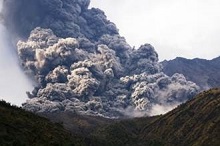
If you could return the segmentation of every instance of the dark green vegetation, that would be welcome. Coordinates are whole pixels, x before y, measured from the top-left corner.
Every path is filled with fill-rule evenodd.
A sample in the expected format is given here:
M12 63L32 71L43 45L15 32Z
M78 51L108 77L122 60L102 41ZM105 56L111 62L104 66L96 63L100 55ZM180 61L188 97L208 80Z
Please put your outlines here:
M181 105L177 108L170 112L162 116L155 117L149 118L144 118L129 120L122 121L97 130L95 134L94 133L95 137L99 138L100 146L106 143L113 146L115 145L146 146L220 146L220 89L213 89L208 91L201 93L191 100L186 103Z
M0 104L0 146L39 146L60 145L69 146L67 145L76 146L82 146L86 145L85 142L86 140L75 135L72 135L67 131L59 124L55 124L49 121L48 119L35 115L32 113L24 111L23 109L12 106L8 103L1 101Z
M72 113L58 112L60 113L43 114L43 116L47 117L53 121L53 123L50 122L46 119L12 106L4 102L0 102L0 145L11 145L15 144L20 145L68 145L73 144L77 145L98 146L220 146L220 89L211 89L211 90L203 92L184 104L181 105L167 114L159 116L138 118L133 119L115 120L106 119L98 117L82 116ZM71 135L60 126L62 125L73 134ZM58 122L59 124L52 124Z
M56 112L54 113L42 113L41 116L45 117L51 120L52 122L61 124L62 125L72 133L76 133L79 135L83 136L87 136L91 133L93 132L100 127L102 127L111 124L111 123L116 121L117 120L108 119L96 116L92 116L80 115L75 113L67 112Z

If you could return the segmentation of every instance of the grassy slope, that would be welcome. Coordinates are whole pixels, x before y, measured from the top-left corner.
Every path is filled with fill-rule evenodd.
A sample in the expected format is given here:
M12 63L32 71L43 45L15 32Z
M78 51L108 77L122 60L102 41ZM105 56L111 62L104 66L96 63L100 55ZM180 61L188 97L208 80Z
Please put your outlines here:
M188 145L199 146L220 146L220 89L213 89L202 93L198 95L193 99L184 104L183 104L174 110L163 116L162 116L156 121L145 127L140 134L141 140L146 141L149 139L157 139L162 143L166 145L173 145L184 146Z
M63 113L43 114L54 122L62 123L64 127L72 133L72 135L64 129L61 124L55 124L46 119L12 106L3 102L0 102L0 145L11 145L15 144L20 145L54 145L101 146L177 146L220 146L220 89L214 89L201 93L191 100L168 113L164 115L160 116L140 118L133 119L115 120L106 119L98 117L81 116L71 113Z
M7 103L2 101L0 103L0 144L1 146L8 145L14 145L41 146L46 145L44 146L53 145L66 145L64 146L71 145L77 145L81 146L86 145L85 143L85 139L81 138L80 137L75 135L71 135L70 133L63 129L62 125L56 124L53 123L46 119L35 115L29 112L27 112L19 108L11 106Z
M59 123L63 125L65 129L66 129L72 133L76 133L79 135L86 137L88 137L90 133L101 127L108 125L116 121L117 120L108 119L101 117L89 116L83 115L79 115L75 113L67 112L56 112L54 113L42 113L41 116L48 118L52 121L56 123Z
M220 89L213 89L208 91L207 91L200 94L190 101L180 106L174 110L164 115L150 118L143 118L123 121L98 129L93 135L95 138L97 145L119 146L123 145L134 146L186 146L220 146Z

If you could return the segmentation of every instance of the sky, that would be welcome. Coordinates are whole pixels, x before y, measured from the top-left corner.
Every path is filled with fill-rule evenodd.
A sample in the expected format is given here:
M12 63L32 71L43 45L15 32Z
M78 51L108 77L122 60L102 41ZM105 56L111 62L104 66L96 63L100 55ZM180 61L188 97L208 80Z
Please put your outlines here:
M115 23L118 28L121 35L125 37L127 41L133 48L134 45L137 49L142 44L148 43L152 44L158 53L160 61L165 59L169 60L178 57L183 57L191 59L194 58L198 58L211 59L220 56L220 0L150 0L91 0L90 7L93 7L103 9L109 20Z
M33 87L32 83L30 82L25 74L21 69L19 66L18 60L15 49L11 43L7 40L10 40L4 27L0 24L0 99L2 99L6 100L6 101L19 106L26 101L27 98L26 91L32 91Z
M5 100L15 105L19 106L26 101L27 98L26 91L32 91L33 89L33 83L29 80L28 79L24 72L24 70L23 72L19 66L18 59L18 58L16 54L16 50L13 46L11 42L8 40L11 40L9 35L7 31L4 26L0 23L0 100L4 99ZM0 4L0 11L1 9L1 2Z

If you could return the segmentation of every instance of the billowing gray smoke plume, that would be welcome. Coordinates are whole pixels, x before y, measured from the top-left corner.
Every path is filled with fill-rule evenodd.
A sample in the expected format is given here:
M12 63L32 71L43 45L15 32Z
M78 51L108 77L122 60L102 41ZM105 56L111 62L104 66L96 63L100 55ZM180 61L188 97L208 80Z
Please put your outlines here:
M12 33L15 33L20 40L17 44L18 54L20 58L23 68L33 76L38 85L32 92L28 94L30 99L22 105L26 109L35 112L71 111L84 114L98 115L108 117L135 116L148 115L155 114L155 107L163 107L167 108L181 103L194 96L198 90L198 86L192 82L186 80L184 76L180 74L176 74L170 77L161 72L161 66L158 62L158 55L150 44L141 45L139 49L132 49L126 42L124 38L119 35L118 30L114 24L107 20L103 11L94 8L88 9L90 0L5 0L3 15L5 24Z

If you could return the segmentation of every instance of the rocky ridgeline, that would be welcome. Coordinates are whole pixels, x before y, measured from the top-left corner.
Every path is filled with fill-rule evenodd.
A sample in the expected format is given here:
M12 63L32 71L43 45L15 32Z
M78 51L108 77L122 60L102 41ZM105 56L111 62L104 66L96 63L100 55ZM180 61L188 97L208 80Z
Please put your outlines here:
M203 90L205 90L211 88L220 87L220 65L219 67L220 61L220 57L215 58L211 60L199 59L198 58L190 60L191 59L182 58L178 57L178 58L168 61L164 61L162 62L163 68L163 72L170 76L171 76L176 73L178 73L183 74L186 78L186 79L194 82Z

